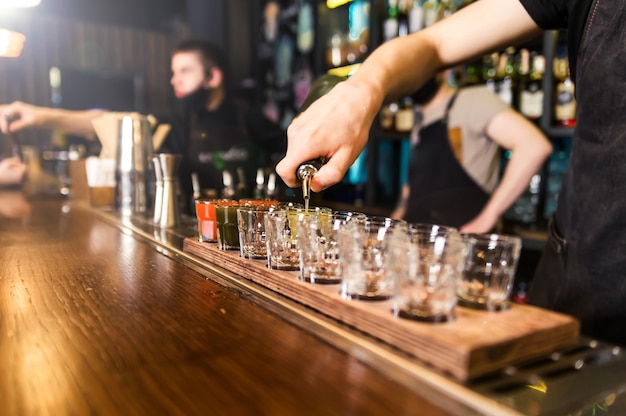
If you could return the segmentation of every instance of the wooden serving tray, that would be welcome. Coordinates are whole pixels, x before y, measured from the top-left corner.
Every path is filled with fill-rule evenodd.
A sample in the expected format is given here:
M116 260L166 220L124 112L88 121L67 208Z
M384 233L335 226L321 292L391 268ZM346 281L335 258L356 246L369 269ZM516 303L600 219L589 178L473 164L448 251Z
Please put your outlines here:
M424 323L396 317L392 313L392 301L373 302L343 299L339 293L340 285L316 285L299 280L299 272L280 271L268 269L266 260L250 260L241 258L238 251L222 251L213 243L201 243L195 238L185 238L183 250L255 282L381 340L450 375L461 382L534 358L547 355L555 351L576 344L579 336L579 323L572 317L528 305L513 304L510 309L500 312L489 312L457 307L456 320L444 323Z

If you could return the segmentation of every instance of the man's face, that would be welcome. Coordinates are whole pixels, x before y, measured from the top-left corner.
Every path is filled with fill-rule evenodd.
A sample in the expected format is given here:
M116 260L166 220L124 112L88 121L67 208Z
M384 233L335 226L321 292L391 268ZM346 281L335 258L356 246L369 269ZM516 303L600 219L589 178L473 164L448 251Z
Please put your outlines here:
M201 86L208 86L209 81L205 75L204 68L202 64L201 58L198 52L178 52L173 55L171 61L171 69L172 73L171 82L176 97L181 98L195 91Z

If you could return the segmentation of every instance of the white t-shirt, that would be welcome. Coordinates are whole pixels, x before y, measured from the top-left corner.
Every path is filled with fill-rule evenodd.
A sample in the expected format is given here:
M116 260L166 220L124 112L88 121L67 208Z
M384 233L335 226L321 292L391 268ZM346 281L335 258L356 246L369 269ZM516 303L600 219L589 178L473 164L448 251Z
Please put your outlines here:
M448 132L451 142L451 146L460 164L472 179L488 193L491 194L497 185L499 177L499 166L500 162L499 145L486 136L485 128L493 116L510 107L495 94L483 86L473 86L460 89L449 113L448 120ZM448 101L446 101L424 113L422 123L415 129L420 129L440 119L444 116ZM413 141L415 144L417 135L413 134Z

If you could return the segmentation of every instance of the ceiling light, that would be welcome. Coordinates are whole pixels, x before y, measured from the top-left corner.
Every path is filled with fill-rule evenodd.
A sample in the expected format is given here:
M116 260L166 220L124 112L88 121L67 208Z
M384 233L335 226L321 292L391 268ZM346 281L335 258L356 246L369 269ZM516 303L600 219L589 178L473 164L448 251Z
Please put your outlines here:
M25 37L24 35L18 32L12 31L5 29L0 29L0 57L19 57L23 48Z
M39 5L41 2L41 0L0 0L0 7L33 7Z

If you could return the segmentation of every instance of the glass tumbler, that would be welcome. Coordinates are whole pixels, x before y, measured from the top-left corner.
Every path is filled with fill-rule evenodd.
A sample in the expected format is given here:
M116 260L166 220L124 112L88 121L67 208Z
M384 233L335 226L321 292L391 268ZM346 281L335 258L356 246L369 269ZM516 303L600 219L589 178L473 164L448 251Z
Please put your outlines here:
M202 242L217 242L217 228L215 204L219 202L228 202L232 200L205 198L200 198L195 201L196 215L198 223L199 241Z
M467 234L463 235L469 251L463 272L463 277L458 289L459 304L467 307L497 311L506 309L510 306L509 302L522 244L520 237L508 235L494 234Z
M410 224L405 234L398 234L390 243L390 253L389 272L394 278L395 283L394 292L393 313L398 317L428 322L446 322L454 319L457 302L456 292L461 276L467 251L463 240L454 228L428 224Z
M217 240L218 248L222 250L239 250L239 236L237 220L237 210L240 206L237 201L223 201L215 204L217 231Z
M259 205L257 206L240 206L237 210L237 217L240 248L240 254L242 258L255 259L267 259L267 241L265 227L265 218L272 208Z
M321 284L337 284L341 282L341 273L338 235L338 231L348 226L350 222L365 221L366 215L354 212L336 212L330 213L321 211L316 214L302 216L297 223L297 236L300 255L300 279L307 282Z
M342 271L341 296L345 299L370 300L385 300L391 298L393 294L393 276L387 271L389 256L388 248L395 231L399 232L406 228L407 223L403 220L376 218L367 218L363 221L349 223L347 227L338 230L340 263Z

